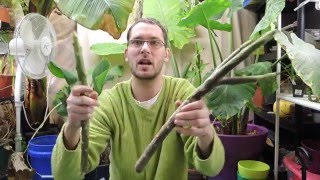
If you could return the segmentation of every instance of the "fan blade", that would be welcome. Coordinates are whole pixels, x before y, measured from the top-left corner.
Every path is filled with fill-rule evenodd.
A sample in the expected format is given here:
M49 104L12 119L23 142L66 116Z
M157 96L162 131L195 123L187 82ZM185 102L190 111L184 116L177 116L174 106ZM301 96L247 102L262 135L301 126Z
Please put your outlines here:
M35 36L33 32L33 29L32 24L29 20L25 19L27 20L22 20L22 21L19 27L19 32L18 37L19 35L22 39L25 46L26 52L28 56L29 51L31 51L34 47Z
M26 75L34 79L40 79L44 77L45 77L46 73L45 74L47 63L43 56L40 54L39 49L33 49L30 53L26 58L22 67Z

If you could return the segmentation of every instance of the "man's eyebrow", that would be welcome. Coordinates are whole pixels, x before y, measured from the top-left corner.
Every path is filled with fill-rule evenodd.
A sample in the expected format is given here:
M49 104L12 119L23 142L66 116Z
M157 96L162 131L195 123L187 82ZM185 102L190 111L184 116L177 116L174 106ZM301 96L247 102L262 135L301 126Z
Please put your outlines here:
M141 36L136 36L138 37L132 37L132 39L138 39L142 40L145 39ZM152 40L162 40L156 37L150 37L152 38L148 38L147 40L151 39Z

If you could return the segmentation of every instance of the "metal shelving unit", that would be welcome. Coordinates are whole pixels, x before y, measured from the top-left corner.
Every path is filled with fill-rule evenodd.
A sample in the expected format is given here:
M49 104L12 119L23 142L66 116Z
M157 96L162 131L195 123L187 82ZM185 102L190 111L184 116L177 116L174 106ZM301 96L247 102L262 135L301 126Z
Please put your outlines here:
M293 97L292 94L288 94L280 93L278 96L278 98L284 100L289 101L295 104L299 105L312 109L320 111L320 103L309 101L306 95L305 96L300 98L301 97Z
M278 75L277 80L279 86L278 89L276 93L276 103L277 109L276 107L275 124L275 139L274 160L274 180L278 180L278 172L279 166L278 168L279 154L279 137L280 119L278 113L279 115L279 101L280 99L284 100L289 101L297 105L320 111L320 103L312 102L308 100L307 96L301 97L293 97L292 94L288 94L280 93L281 88L280 87L280 75L279 77ZM299 37L304 40L305 34L305 10L303 6L301 6L297 12L298 30L298 37ZM281 56L281 48L279 44L277 46L277 58L278 60ZM278 20L278 29L280 30L282 26L281 17L281 15L279 15ZM280 63L278 63L277 68L277 73L281 73L281 67ZM305 3L304 5L306 4L306 0L298 0L298 5ZM320 7L319 2L320 4L319 0L316 5Z

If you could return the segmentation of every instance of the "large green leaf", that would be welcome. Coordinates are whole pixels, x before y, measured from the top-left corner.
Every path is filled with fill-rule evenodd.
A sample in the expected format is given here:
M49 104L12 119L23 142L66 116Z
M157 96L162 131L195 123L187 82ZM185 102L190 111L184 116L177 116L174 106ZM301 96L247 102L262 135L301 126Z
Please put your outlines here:
M126 44L110 43L99 43L92 45L90 48L90 50L94 53L98 55L104 55L119 54L123 54L126 48Z
M60 102L61 104L57 109L57 113L62 116L66 116L68 115L67 112L67 104L66 102L68 97L71 92L71 87L69 86L65 86L56 94L53 102L54 106L58 105Z
M272 73L272 63L270 62L257 62L259 63L252 64L242 69L235 71L235 74L238 76L246 76L263 75L268 73ZM258 81L258 83L261 88L263 95L267 97L273 94L277 89L278 88L276 80L276 76L274 76L272 77L265 78L263 79Z
M95 68L92 74L93 83L93 87L95 91L97 91L98 94L100 94L103 88L105 81L105 80L110 69L110 65L109 61L105 58L103 58Z
M270 62L257 62L259 63L252 64L243 68L239 70L235 71L235 73L237 76L241 76L246 75L246 76L257 75L262 75L267 73L271 73L272 71L272 67L271 69L272 63Z
M230 85L222 85L218 87L212 92L208 95L206 97L207 104L209 108L212 112L214 116L220 119L227 119L233 116L239 112L241 108L245 106L247 102L251 102L254 94L255 92L255 87L254 83L246 83L248 84Z
M288 56L291 60L292 65L297 74L304 82L306 84L311 88L313 93L317 96L320 96L320 83L319 79L320 75L320 63L319 59L320 55L320 50L316 49L313 45L307 43L300 39L293 33L291 33L292 44L288 39L286 35L282 33L276 33L275 38L281 45L285 47L287 52Z
M75 84L78 80L77 76L76 76L70 72L62 68L57 66L56 64L51 61L48 64L48 68L51 73L55 76L59 78L61 78L65 79L68 85L70 85L70 86Z
M115 38L119 38L121 34L126 28L129 15L131 13L135 0L55 0L56 3L61 12L78 23L90 29L99 29L103 30L107 32Z
M109 71L105 81L111 81L116 77L122 77L124 73L124 67L120 65L118 65L111 67L111 69Z
M53 3L53 0L31 0L31 2L35 5L37 13L38 13L42 15L47 16L55 6L55 3Z
M231 17L233 13L234 13L243 8L243 4L244 0L229 0L232 4L229 9L228 16L229 17Z
M143 13L144 17L152 17L160 21L168 30L168 37L171 44L179 49L180 49L186 44L190 41L190 38L195 36L194 30L190 28L185 27L181 27L177 25L180 19L181 10L180 5L180 0L145 0L143 7L144 5Z
M285 0L267 0L265 14L258 24L256 26L253 32L250 37L250 38L254 38L258 36L259 36L258 33L267 29L270 28L273 23L277 22L277 19L283 9L284 9L285 5Z
M226 23L227 24L223 24L217 21L211 19L211 18L220 14L226 10L232 4L227 0L207 0L202 3L201 3L196 6L183 18L181 20L178 25L185 26L191 26L193 27L197 25L201 25L207 28L208 29L213 29L229 31L231 30L231 25Z

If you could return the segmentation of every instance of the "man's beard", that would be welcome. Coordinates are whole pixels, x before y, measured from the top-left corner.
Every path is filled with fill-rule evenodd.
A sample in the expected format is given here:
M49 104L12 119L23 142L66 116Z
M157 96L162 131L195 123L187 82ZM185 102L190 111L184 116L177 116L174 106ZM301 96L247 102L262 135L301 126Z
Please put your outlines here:
M131 70L131 71L133 75L134 76L138 79L143 80L151 80L155 79L161 72L163 67L162 65L159 69L154 72L154 74L148 75L141 75L137 73L136 72L136 71Z
M132 71L133 77L134 75L137 79L144 80L152 80L156 78L160 73L162 71L159 71L151 75L146 76L142 75L140 75L134 71Z

